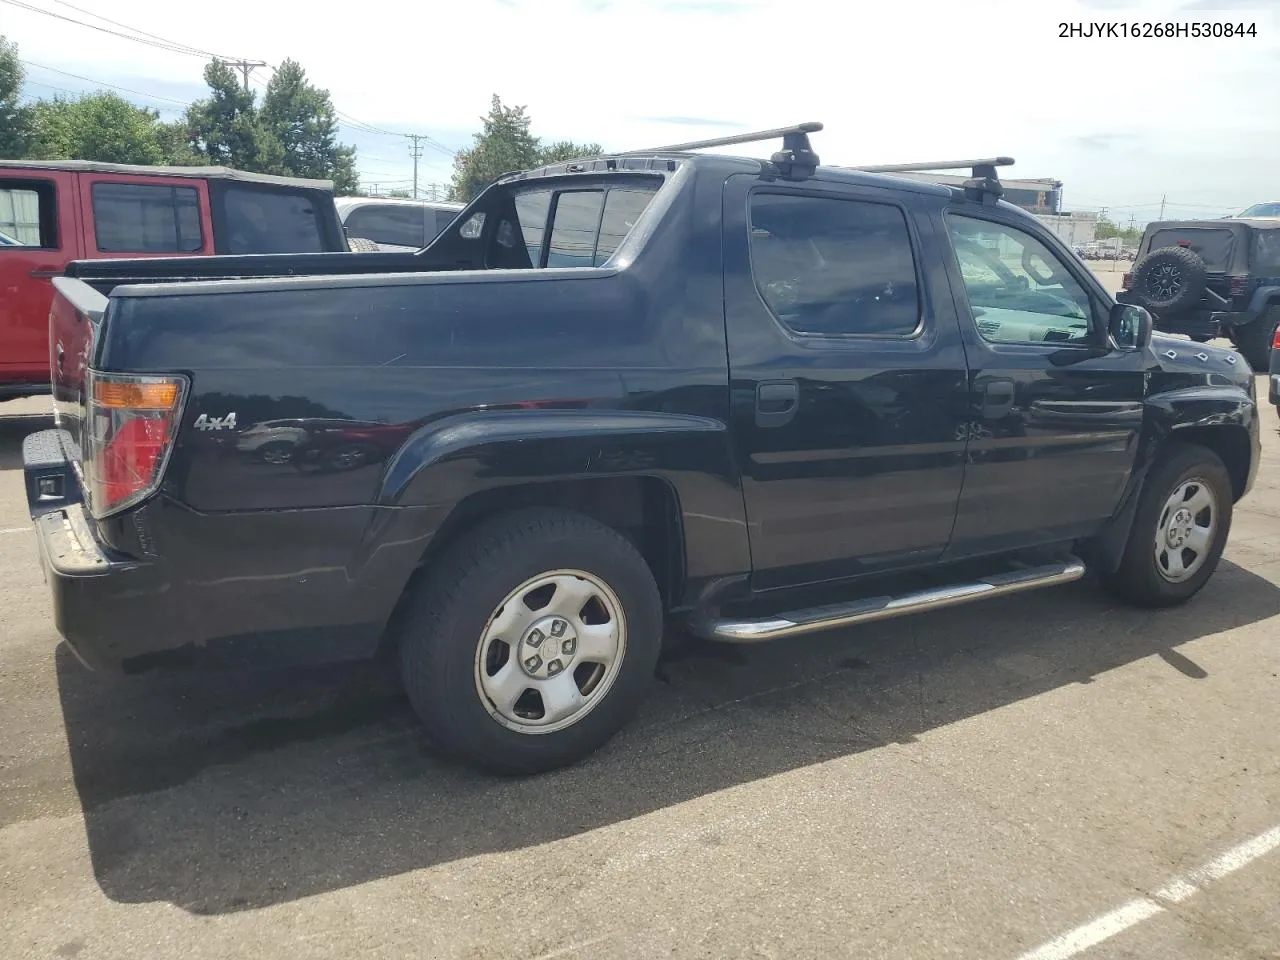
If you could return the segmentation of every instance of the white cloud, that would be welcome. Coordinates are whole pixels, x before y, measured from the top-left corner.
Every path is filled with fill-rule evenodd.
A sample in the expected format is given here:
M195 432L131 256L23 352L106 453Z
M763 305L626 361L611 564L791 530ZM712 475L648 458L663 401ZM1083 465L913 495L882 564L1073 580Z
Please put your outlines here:
M340 110L379 126L424 132L453 145L464 145L493 93L529 107L537 133L548 139L594 140L618 150L817 118L827 125L814 142L825 162L848 164L1003 153L1019 159L1013 175L1062 177L1068 196L1132 204L1174 193L1188 201L1237 205L1277 193L1272 164L1280 149L1280 60L1269 3L1232 1L1229 13L1189 9L1178 16L1257 21L1259 37L1238 39L1059 39L1058 22L1167 22L1170 4L1061 0L1053 5L1003 0L963 3L934 0L850 3L833 0L469 0L465 3L383 0L367 11L346 7L332 19L260 0L223 0L214 8L155 0L75 0L78 7L214 52L275 62L289 56L302 62L315 82L330 89ZM0 4L0 30L19 43L25 58L142 90L173 90L175 83L199 83L201 62ZM407 177L406 145L392 137L358 136L366 174ZM428 149L424 179L447 179L448 158ZM25 0L67 17L91 19L55 0Z

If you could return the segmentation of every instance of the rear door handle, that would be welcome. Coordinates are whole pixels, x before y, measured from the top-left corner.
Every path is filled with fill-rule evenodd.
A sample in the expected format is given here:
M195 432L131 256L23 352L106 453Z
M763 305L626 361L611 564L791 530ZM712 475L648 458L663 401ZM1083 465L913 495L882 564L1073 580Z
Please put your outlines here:
M763 381L757 384L755 420L758 427L776 427L785 425L794 418L799 406L799 386L793 379L784 381Z

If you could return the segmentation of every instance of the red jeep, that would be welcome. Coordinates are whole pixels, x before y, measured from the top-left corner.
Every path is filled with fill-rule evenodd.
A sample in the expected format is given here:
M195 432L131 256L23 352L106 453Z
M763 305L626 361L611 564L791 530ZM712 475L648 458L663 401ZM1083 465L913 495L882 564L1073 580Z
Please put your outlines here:
M349 251L348 244L332 198L332 183L247 173L220 167L157 167L117 165L83 161L0 161L0 400L50 392L48 320L52 296L51 277L61 274L70 260L155 256Z

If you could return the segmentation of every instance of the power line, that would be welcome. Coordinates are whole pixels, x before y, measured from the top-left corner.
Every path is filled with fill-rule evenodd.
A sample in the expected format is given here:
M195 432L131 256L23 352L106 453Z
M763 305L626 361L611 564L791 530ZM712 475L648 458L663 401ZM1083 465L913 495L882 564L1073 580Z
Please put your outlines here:
M58 68L54 68L28 60L20 60L25 65L46 70L86 82L116 90L129 93L149 99L164 101L186 107L190 105L189 103L166 97L147 93L72 73ZM39 81L27 81L35 84ZM44 86L50 86L47 84L38 84Z
M17 0L0 0L0 2L22 9L66 22L75 24L107 34L135 41L155 48L205 59L205 55L187 47L170 42L161 42L139 36L124 33L69 17Z
M212 58L227 59L214 54L209 51L194 47L145 31L141 29L106 17L88 10L81 8L63 0L54 0L55 3L102 21L131 31L140 35L178 47L182 47L190 51Z

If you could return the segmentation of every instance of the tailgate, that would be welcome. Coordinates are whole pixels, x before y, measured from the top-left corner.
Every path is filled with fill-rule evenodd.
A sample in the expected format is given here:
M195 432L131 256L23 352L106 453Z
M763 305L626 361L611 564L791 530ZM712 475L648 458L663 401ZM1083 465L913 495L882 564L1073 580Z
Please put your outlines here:
M85 381L96 339L108 301L105 297L81 281L66 277L54 277L53 282L55 293L50 314L49 345L55 418L68 460L78 464L81 459L81 442L86 413Z

